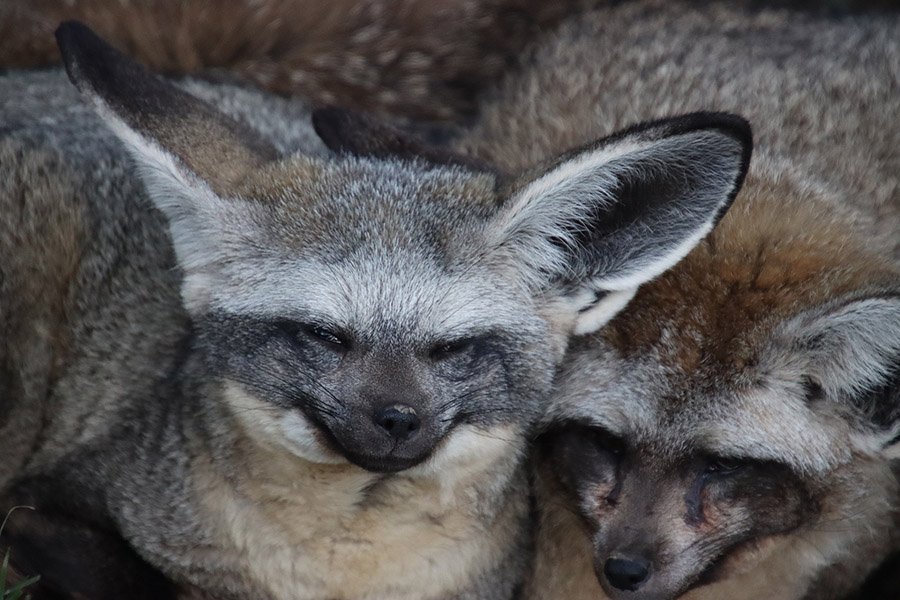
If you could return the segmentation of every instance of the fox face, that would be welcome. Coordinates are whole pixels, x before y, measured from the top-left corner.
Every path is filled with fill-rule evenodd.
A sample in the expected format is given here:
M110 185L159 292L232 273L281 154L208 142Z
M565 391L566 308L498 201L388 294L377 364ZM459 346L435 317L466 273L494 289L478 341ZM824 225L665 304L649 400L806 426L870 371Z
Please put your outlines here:
M295 192L302 204L285 216L293 231L283 231L281 224L262 234L270 248L281 240L281 254L242 275L247 263L224 284L203 284L209 303L196 322L210 371L225 382L225 396L239 414L244 411L273 431L291 451L320 462L348 460L373 471L396 471L420 464L457 427L488 429L509 425L524 426L536 418L540 399L529 388L548 378L553 366L545 347L553 333L537 311L515 296L520 284L503 265L484 264L476 255L483 243L471 213L484 215L496 200L489 177L441 171L415 164L384 179L379 165L352 157L330 169L325 181ZM329 231L330 218L344 218L340 231ZM312 232L306 223L320 223L322 231ZM257 415L261 412L277 416L272 422ZM356 207L360 214L347 214L347 207ZM460 228L447 231L445 222Z
M593 570L609 598L659 599L688 598L806 597L824 570L835 564L846 565L841 584L858 582L887 554L900 494L889 460L895 456L900 428L900 300L897 269L873 252L839 219L817 225L816 203L807 198L791 200L754 186L704 243L674 269L640 290L631 304L600 333L575 341L561 371L549 428L541 444L541 472L550 496L576 512L591 544ZM818 589L814 597L839 597L840 591ZM871 559L846 559L848 548Z
M523 433L534 425L570 333L594 330L621 308L641 283L659 274L686 254L727 209L746 171L751 145L748 124L732 115L700 114L642 125L553 160L534 172L509 176L463 157L444 157L391 130L338 110L316 113L316 129L339 156L330 161L303 156L280 157L262 136L136 65L78 24L62 26L58 35L69 76L132 153L152 201L167 217L178 266L183 273L182 299L195 327L194 346L209 384L234 422L259 439L314 463L352 463L370 471L393 472L436 461L470 459L480 440L506 439L514 454Z

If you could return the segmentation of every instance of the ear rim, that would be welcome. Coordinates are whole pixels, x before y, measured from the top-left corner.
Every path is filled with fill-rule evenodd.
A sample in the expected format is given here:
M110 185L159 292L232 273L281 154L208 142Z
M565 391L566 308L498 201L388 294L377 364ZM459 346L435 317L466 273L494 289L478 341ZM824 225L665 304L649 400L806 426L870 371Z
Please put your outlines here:
M754 149L754 138L751 124L748 119L738 114L722 111L695 111L636 123L614 133L566 151L531 172L529 182L539 178L579 155L621 143L631 138L640 137L641 141L657 141L676 136L707 130L720 132L738 141L742 149L742 157L732 190L714 220L714 227L728 211L742 188L749 170ZM514 194L525 185L521 184L514 190L510 190L510 195Z
M532 170L527 178L520 178L504 203L510 209L495 223L502 236L493 236L492 246L501 247L521 230L534 230L534 217L545 224L536 226L550 232L568 220L577 225L581 214L593 204L602 205L604 198L610 199L609 205L636 208L636 221L624 220L620 226L611 221L613 235L626 235L642 222L649 224L665 215L665 207L684 207L684 219L673 224L672 235L656 254L638 251L645 256L644 263L629 260L630 268L623 264L604 273L600 269L592 275L570 271L571 282L567 283L563 274L554 310L577 311L575 333L582 334L596 330L621 310L640 285L655 278L679 262L714 228L734 202L746 179L753 152L752 128L745 118L731 113L696 112L674 117L642 122L559 155L542 168ZM629 179L630 168L653 163L653 151L666 152L670 149L693 157L681 162L677 153L672 155L672 168L691 169L704 151L715 153L708 166L711 179L693 193L687 183L658 197L669 199L654 208L641 203L639 198L620 204L620 184L629 181L640 182L640 177ZM542 263L544 272L565 273L564 264L552 259ZM563 256L542 242L536 241L539 256ZM578 252L586 252L579 264L591 265L590 248L599 248L594 240ZM586 303L598 293L608 293L603 303ZM564 246L571 244L566 232L557 236ZM580 202L574 194L588 198L587 202ZM687 203L696 199L695 210ZM570 249L581 245L573 240ZM605 223L597 222L601 232ZM592 313L592 306L601 310Z
M67 74L71 82L97 111L111 121L118 121L123 129L130 131L133 138L172 158L179 168L216 188L233 184L229 179L218 181L218 176L224 176L220 170L208 174L193 164L191 158L178 151L177 142L173 148L166 144L159 126L165 118L178 117L205 121L207 130L212 127L226 146L231 146L232 150L223 154L223 160L230 160L232 165L239 165L242 152L246 163L244 171L278 159L278 150L254 128L223 113L205 101L192 95L147 69L109 44L82 22L71 20L60 23L55 35Z
M882 305L887 315L900 312L900 286L876 286L857 290L828 300L795 314L784 322L774 341L781 348L790 353L800 352L804 355L799 364L804 378L813 381L827 403L842 406L871 426L871 431L857 433L871 441L866 445L871 450L900 459L900 391L893 387L895 382L900 382L900 336L892 347L876 349L886 359L878 363L879 369L866 369L845 365L843 370L857 373L868 372L839 386L823 376L823 372L830 374L840 371L833 364L841 360L836 348L819 347L828 329L844 334L841 329L852 325L845 323L827 323L835 319L841 319L854 310L860 310L863 304ZM877 396L881 390L888 394L893 390L899 401L893 408L883 407L890 420L883 424L877 422L878 414L867 412L871 407L857 405L858 401L873 393ZM890 331L900 331L900 320L897 325L885 335L885 339L891 340Z
M659 119L637 125L625 131L622 135L632 135L656 128L657 132L666 126L671 128L668 134L659 138L681 135L701 130L713 130L731 136L740 143L742 157L737 175L725 202L713 219L711 230L715 227L728 211L742 188L749 170L754 149L754 136L749 120L737 114L720 111L698 111L664 119Z

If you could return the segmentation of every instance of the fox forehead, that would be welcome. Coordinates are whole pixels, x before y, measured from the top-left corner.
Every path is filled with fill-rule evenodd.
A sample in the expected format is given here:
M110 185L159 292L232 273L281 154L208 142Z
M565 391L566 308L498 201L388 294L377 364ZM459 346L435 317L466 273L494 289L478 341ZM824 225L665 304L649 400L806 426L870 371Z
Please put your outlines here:
M236 194L241 200L218 205L215 224L222 229L205 265L186 275L185 285L190 295L209 298L208 309L237 314L316 317L334 324L366 330L386 323L451 332L507 322L522 322L522 307L532 303L530 295L517 293L514 275L481 263L478 247L485 224L498 207L493 176L453 168L352 158L327 162L298 155L250 174Z
M749 175L750 184L711 234L678 265L641 288L629 306L604 329L604 339L625 356L653 354L673 370L691 374L704 369L708 378L742 380L752 371L773 330L782 322L810 308L880 282L889 285L896 281L896 270L866 238L861 238L854 228L854 216L835 206L823 215L822 200L797 191L787 182L769 183Z
M808 400L802 361L798 363L790 348L756 347L746 360L727 355L720 361L705 354L688 370L666 359L668 350L650 346L644 355L623 355L618 348L602 339L577 343L559 378L550 421L575 421L600 426L621 438L628 445L645 448L663 460L701 454L781 462L804 474L823 474L851 460L856 450L865 450L865 441L856 438L848 416L836 403L819 403L813 407ZM776 325L766 327L767 335L776 335ZM676 335L693 335L683 330Z
M188 279L188 285L206 286L205 294L210 297L209 310L232 314L276 318L295 318L343 328L361 335L408 335L419 339L456 337L490 328L515 326L519 333L542 329L543 323L531 309L532 298L515 293L520 289L511 282L505 286L497 275L474 263L450 269L415 249L389 251L373 249L335 261L299 255L294 257L260 257L227 265L214 278L194 277Z
M240 186L236 195L256 201L265 208L267 236L274 241L280 242L285 250L313 249L333 255L346 255L364 247L397 248L430 246L432 250L449 252L456 243L470 235L496 210L499 204L494 175L474 172L458 167L438 166L422 162L392 161L350 157L327 161L305 156L293 156L255 171Z
M779 186L758 182L735 205L706 240L674 268L640 288L629 306L595 336L575 341L559 381L557 397L550 419L577 420L600 425L630 441L665 448L676 454L688 450L785 462L801 472L822 472L849 459L856 441L845 415L837 414L837 407L819 405L813 410L805 401L804 372L791 348L771 345L783 325L801 313L858 290L897 280L895 270L853 233L852 220L838 210L823 218L820 205Z
M691 455L709 455L780 462L800 473L823 474L851 459L854 446L850 424L835 413L810 410L805 401L803 385L799 380L770 373L741 386L681 376L650 356L634 358L617 357L609 347L601 349L595 346L588 352L583 352L569 363L558 379L556 396L550 417L552 421L574 421L604 428L624 441L627 446L644 449L658 459L675 461Z

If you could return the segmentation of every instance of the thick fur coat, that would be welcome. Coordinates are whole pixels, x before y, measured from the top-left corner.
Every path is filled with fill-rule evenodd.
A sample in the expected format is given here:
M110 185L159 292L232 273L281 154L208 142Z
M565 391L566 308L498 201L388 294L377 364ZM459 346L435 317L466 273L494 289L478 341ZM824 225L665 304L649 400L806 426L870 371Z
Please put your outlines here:
M553 374L572 332L593 330L616 313L635 288L675 264L709 231L734 198L746 173L753 141L746 121L731 114L699 113L642 124L559 155L544 167L507 177L481 162L420 152L397 132L337 110L309 113L305 104L230 85L167 80L145 70L78 23L66 23L57 33L71 86L60 71L11 73L0 81L0 201L5 218L0 236L0 314L7 333L0 348L1 504L36 507L14 513L3 536L30 569L67 596L89 593L79 586L100 583L66 575L82 561L108 560L129 571L98 597L121 598L122 579L161 599L176 593L166 581L224 598L375 600L507 600L517 594L527 562L530 534L525 446L549 397ZM91 552L75 552L59 540L88 541Z
M456 120L473 115L476 94L514 63L528 40L537 32L552 28L561 18L588 4L586 0L545 2L530 0L266 0L182 1L154 0L137 2L37 0L6 0L0 4L0 68L35 68L57 64L60 58L51 34L62 20L76 19L86 23L107 39L153 69L177 76L221 70L279 94L303 97L315 104L331 104L397 116L439 120Z
M743 191L715 231L677 267L640 289L629 306L599 334L577 341L563 366L548 427L580 422L635 447L658 471L654 484L623 498L599 484L576 497L558 481L567 460L539 465L539 510L543 512L530 598L840 598L859 587L866 575L897 547L900 493L891 460L895 460L900 405L896 369L900 359L900 15L848 15L837 19L786 9L761 9L752 3L616 2L570 21L532 49L528 66L505 80L488 100L478 126L461 145L482 158L515 169L540 162L548 153L634 121L697 109L728 109L747 115L754 127L756 153ZM798 511L777 517L787 530L734 554L698 587L697 578L718 550L701 557L704 536L674 517L684 513L686 493L663 484L680 463L665 462L719 444L719 453L745 454L789 465L807 479L797 488L798 507L819 505L820 513L801 518ZM615 536L642 535L661 553L641 591L600 588L606 553L615 550ZM659 499L618 526L612 507L626 500ZM603 453L586 455L573 481L584 482ZM697 540L691 551L678 550L680 543Z

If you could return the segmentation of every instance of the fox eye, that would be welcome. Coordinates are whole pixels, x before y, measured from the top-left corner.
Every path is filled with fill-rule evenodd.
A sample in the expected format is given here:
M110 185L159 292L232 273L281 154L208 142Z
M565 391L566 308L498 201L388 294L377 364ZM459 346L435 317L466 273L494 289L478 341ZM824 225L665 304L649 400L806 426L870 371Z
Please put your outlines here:
M338 333L319 325L308 325L303 328L306 333L317 340L334 349L344 351L349 348L349 344L347 340Z
M289 339L302 344L310 340L324 346L330 350L343 353L350 349L350 342L346 336L331 329L326 326L301 322L288 319L275 321L275 326Z
M625 444L620 438L603 428L592 428L593 438L595 445L601 449L615 456L620 456L625 450Z
M464 338L458 340L443 342L434 346L429 352L429 356L433 361L438 362L448 360L465 354L474 348L476 342L476 338Z
M723 475L732 474L741 470L747 466L747 463L733 458L717 457L709 459L704 471L709 474L719 474Z

